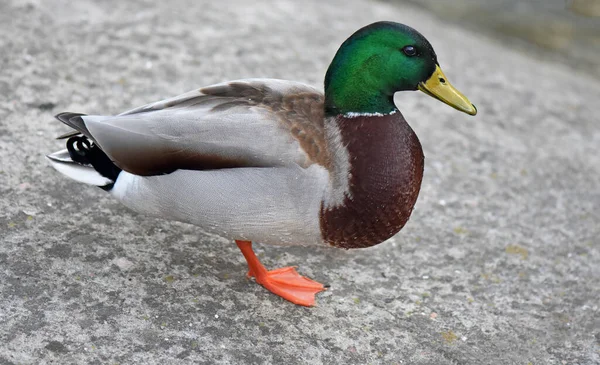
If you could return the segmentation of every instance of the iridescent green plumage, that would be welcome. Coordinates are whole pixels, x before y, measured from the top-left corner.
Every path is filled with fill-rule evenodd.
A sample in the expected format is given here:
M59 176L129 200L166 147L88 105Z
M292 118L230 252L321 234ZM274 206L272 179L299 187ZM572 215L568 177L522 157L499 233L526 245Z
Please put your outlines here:
M391 22L377 22L359 30L346 40L339 49L328 70L325 79L326 111L329 115L350 113L388 113L396 109L392 99L395 92L405 90L416 90L419 83L427 80L434 72L437 62L436 55L428 41L417 31L405 25ZM417 53L412 57L402 51L407 46L413 46Z

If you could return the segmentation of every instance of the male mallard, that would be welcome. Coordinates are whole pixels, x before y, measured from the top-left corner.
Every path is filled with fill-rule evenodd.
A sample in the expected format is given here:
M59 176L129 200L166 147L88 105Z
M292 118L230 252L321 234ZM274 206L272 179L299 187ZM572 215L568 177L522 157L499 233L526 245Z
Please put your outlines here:
M60 113L56 118L76 130L65 135L67 149L48 155L49 160L58 171L75 180L101 187L130 208L141 213L194 224L210 232L235 240L248 263L250 276L270 291L296 304L313 306L315 294L323 290L323 285L301 276L292 267L267 271L254 254L250 243L319 245L347 248L360 248L375 245L395 235L408 220L419 193L425 161L420 142L393 102L394 92L418 89L470 115L476 115L476 108L447 81L439 66L435 52L424 36L408 26L391 22L377 22L360 29L344 42L336 54L325 76L325 93L297 82L267 79L247 79L209 86L113 116Z

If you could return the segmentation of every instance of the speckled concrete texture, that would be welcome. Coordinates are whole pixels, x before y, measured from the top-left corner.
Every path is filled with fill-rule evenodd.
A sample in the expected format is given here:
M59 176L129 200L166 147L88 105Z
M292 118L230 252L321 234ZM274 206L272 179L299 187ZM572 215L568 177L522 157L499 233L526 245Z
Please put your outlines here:
M3 0L0 7L0 364L263 364L600 364L600 159L599 82L576 70L516 53L499 43L443 22L415 8L368 1L131 1ZM321 85L325 70L340 43L357 28L382 18L414 25L430 39L448 78L479 107L478 117L465 116L421 93L398 94L397 103L425 146L426 164L423 188L412 218L401 234L376 247L354 251L256 246L267 267L298 265L301 273L332 286L319 296L315 308L295 307L245 278L246 264L233 242L205 234L196 227L136 215L98 189L68 180L49 167L43 155L62 147L53 137L67 130L51 116L64 110L94 113L114 113L216 82L245 77L277 77Z

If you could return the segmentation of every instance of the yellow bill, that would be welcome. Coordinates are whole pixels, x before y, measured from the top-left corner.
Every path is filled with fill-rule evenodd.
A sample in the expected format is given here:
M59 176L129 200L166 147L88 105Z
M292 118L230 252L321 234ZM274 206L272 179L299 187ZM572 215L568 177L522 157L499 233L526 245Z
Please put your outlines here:
M419 83L418 88L425 93L449 105L458 110L466 113L470 115L476 115L477 111L476 107L461 93L448 82L439 65L437 65L435 71L427 81Z

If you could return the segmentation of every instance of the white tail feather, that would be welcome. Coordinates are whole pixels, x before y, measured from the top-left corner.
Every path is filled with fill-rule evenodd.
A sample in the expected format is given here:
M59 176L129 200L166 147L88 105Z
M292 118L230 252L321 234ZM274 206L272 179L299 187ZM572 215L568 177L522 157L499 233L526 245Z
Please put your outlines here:
M114 182L98 173L92 166L80 164L71 160L68 151L66 149L56 152L47 156L46 157L57 171L76 181L97 186L105 186L114 183Z

